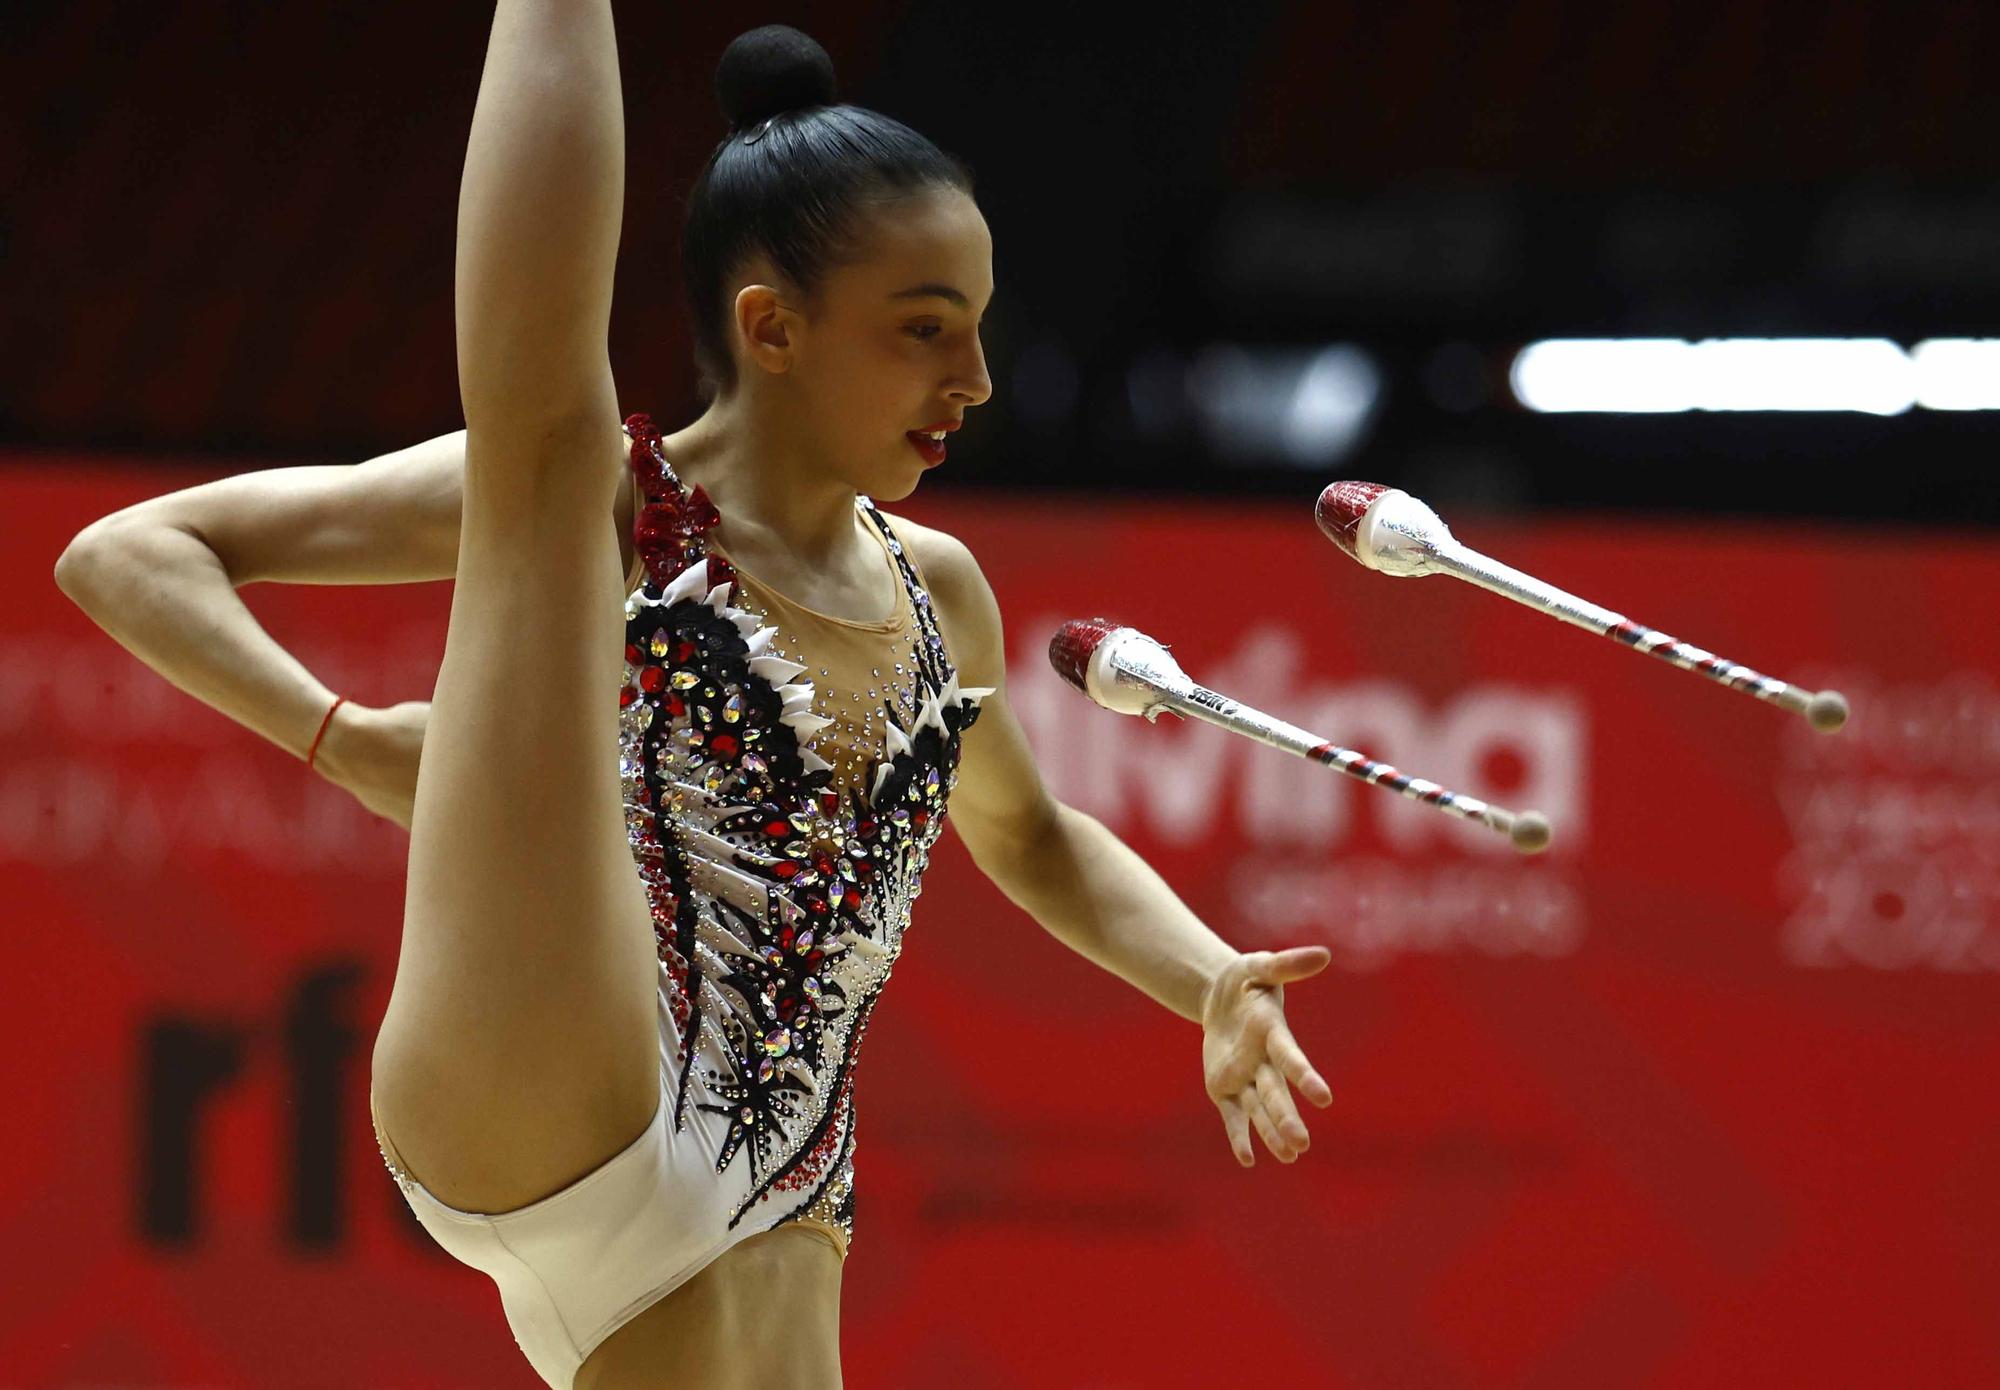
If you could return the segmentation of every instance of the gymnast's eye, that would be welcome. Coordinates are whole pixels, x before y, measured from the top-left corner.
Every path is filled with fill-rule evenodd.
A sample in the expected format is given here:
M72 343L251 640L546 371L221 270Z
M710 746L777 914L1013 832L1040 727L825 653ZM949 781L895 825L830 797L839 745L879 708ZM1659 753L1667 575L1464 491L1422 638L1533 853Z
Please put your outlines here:
M930 324L911 326L905 330L908 334L920 340L928 340L943 331L941 325Z

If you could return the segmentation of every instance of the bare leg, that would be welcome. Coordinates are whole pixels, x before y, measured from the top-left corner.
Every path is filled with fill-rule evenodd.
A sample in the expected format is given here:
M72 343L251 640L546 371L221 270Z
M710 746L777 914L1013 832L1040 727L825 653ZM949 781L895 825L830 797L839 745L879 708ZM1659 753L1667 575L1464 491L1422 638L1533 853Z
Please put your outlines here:
M791 1224L744 1240L608 1339L584 1362L574 1382L576 1390L826 1390L841 1387L838 1324L842 1261L826 1238ZM773 1308L784 1310L782 1319L771 1317Z
M622 473L623 442L614 419L604 427L540 447L482 453L477 435L469 440L457 583L415 798L403 936L396 983L375 1051L374 1091L381 1122L417 1178L448 1204L475 1211L509 1211L562 1187L614 1155L646 1126L658 1104L657 969L649 912L625 837L618 772L616 691L622 668L622 578L618 545L607 524Z

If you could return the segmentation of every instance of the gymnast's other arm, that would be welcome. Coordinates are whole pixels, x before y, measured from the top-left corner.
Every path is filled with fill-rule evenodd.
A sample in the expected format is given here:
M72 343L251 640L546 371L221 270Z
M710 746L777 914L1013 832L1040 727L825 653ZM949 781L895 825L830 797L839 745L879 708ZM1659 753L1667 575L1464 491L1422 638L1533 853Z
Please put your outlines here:
M1244 1167L1253 1164L1252 1127L1280 1161L1293 1162L1310 1141L1286 1082L1323 1108L1332 1094L1293 1038L1283 1014L1283 985L1321 972L1331 959L1324 946L1241 954L1201 922L1152 868L1097 819L1055 800L1046 789L1006 695L1004 637L997 601L971 553L951 536L905 521L896 521L932 588L964 687L994 687L966 736L949 818L983 873L1055 938L1183 1017L1203 1024L1204 1085L1221 1114L1232 1150Z
M231 476L143 501L95 521L74 538L55 566L56 583L110 636L177 687L303 760L336 694L263 629L236 591L249 584L373 585L447 579L456 573L466 437L461 430L355 465L287 467ZM328 722L314 765L317 773L356 796L368 809L407 827L429 705L421 700L372 709L349 701ZM629 537L631 498L625 489L612 523Z

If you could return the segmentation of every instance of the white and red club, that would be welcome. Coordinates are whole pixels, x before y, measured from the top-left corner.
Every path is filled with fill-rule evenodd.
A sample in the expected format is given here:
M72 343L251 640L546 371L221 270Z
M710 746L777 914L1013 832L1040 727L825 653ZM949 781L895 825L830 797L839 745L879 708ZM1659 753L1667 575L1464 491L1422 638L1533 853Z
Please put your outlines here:
M1635 622L1492 559L1460 543L1431 508L1406 492L1370 482L1342 481L1324 488L1316 505L1316 520L1329 539L1364 566L1398 577L1448 574L1747 694L1803 716L1814 729L1829 733L1845 724L1850 710L1845 697L1833 689L1815 692L1774 678Z
M1547 819L1536 811L1515 812L1450 790L1331 743L1314 734L1242 704L1190 680L1164 646L1138 630L1099 618L1066 622L1051 638L1049 660L1062 677L1106 709L1156 720L1163 711L1191 717L1316 762L1367 783L1383 787L1444 812L1505 834L1517 850L1530 854L1546 847L1552 835Z

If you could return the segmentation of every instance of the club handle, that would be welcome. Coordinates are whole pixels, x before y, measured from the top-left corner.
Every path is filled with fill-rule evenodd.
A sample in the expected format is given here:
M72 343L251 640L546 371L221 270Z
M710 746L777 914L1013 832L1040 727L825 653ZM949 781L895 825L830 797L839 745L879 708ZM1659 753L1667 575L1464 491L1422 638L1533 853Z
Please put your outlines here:
M1553 833L1546 817L1535 811L1513 811L1450 790L1437 783L1412 776L1357 751L1339 747L1303 729L1247 706L1191 681L1187 690L1161 691L1162 698L1147 717L1155 717L1158 709L1170 710L1310 760L1371 785L1379 786L1455 817L1484 826L1507 837L1516 850L1534 854L1548 847Z
M1463 580L1664 661L1804 717L1815 730L1828 733L1843 727L1850 710L1844 696L1833 690L1815 692L1765 674L1635 622L1620 613L1589 602L1452 540L1431 550L1433 566Z
M1465 581L1599 635L1605 635L1627 621L1623 615L1576 596L1454 541L1433 549L1433 564Z

